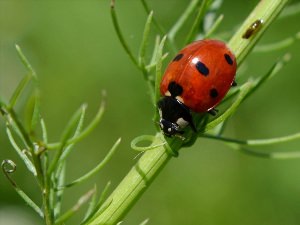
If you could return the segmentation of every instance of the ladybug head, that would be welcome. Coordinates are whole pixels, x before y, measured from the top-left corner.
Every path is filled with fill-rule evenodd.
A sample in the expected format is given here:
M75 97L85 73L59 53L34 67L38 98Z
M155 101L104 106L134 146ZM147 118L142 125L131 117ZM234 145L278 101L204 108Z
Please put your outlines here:
M175 135L179 135L183 133L182 129L188 125L191 125L192 129L196 131L189 108L187 107L181 102L177 99L171 96L165 96L158 102L158 106L160 117L160 119L159 124L161 129L164 133L166 136L171 137Z
M176 123L171 122L162 118L161 118L159 122L160 127L162 131L163 131L166 136L171 137L177 134L183 134L183 131L179 130L181 129L179 125Z

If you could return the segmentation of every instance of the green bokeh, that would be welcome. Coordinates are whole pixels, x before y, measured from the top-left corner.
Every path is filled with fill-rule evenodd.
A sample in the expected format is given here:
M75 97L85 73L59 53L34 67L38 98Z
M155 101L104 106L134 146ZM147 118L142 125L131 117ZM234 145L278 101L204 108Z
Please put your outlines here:
M114 188L135 162L136 153L130 149L130 141L135 137L142 134L151 134L155 132L152 119L154 109L150 102L147 87L140 72L135 68L123 50L115 34L109 14L109 1L32 1L0 0L0 95L7 99L10 95L25 72L13 45L18 43L34 67L39 77L42 95L42 113L47 123L50 141L56 141L73 112L84 102L89 103L87 119L92 118L99 106L102 89L107 91L107 109L103 120L97 129L83 142L76 147L68 162L68 182L86 172L99 162L118 137L122 137L122 142L119 150L108 166L88 183L71 188L66 192L64 209L71 207L77 200L78 195L84 193L96 183L101 190L110 179ZM125 219L124 224L137 224L146 218L150 218L149 224L178 225L186 224L225 225L251 225L255 224L274 225L300 225L300 159L280 160L273 160L258 158L237 153L219 142L200 139L193 147L181 150L180 157L172 160L158 177ZM268 138L300 131L299 68L300 44L296 43L290 48L265 54L253 53L245 61L242 81L249 77L264 74L277 58L287 52L292 54L292 61L274 78L242 105L237 113L230 121L226 135L238 138ZM131 48L137 53L145 21L147 17L139 0L119 0L117 4L117 10L122 30ZM7 158L14 160L19 166L14 176L15 180L33 199L40 203L40 196L34 180L26 170L7 140L3 120L0 119L0 161ZM16 194L3 175L0 175L0 222L11 213L17 225L26 223L17 221L16 214L20 210L38 224L42 223ZM226 17L219 31L230 31L239 25L255 5L256 1L226 1L221 10ZM170 27L183 10L189 1L155 0L149 2L155 13L155 17L162 22L165 27ZM260 44L278 41L293 35L299 31L300 14L276 21L260 42ZM265 150L300 150L300 141L265 148ZM82 214L78 213L68 224L75 224ZM26 99L17 106L20 116Z

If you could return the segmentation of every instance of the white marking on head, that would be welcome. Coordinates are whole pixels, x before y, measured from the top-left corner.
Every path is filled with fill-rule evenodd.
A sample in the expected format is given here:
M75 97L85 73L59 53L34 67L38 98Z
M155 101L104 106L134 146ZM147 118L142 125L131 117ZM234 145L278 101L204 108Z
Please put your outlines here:
M172 130L171 128L168 128L168 129L169 134Z
M166 91L165 94L165 96L171 96L171 93L168 91Z
M182 97L180 96L176 96L175 98L182 103L184 103L184 101Z
M179 127L183 128L187 126L189 123L181 117L182 118L178 118L176 122L179 126Z
M199 59L196 57L192 59L192 63L194 64L198 64L196 63L199 62Z

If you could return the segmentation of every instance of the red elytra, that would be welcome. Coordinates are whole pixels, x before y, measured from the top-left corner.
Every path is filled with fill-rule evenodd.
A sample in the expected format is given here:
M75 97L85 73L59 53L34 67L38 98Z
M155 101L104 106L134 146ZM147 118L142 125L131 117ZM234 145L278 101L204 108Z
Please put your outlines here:
M170 96L172 95L190 109L196 112L205 112L214 108L224 97L233 84L237 66L235 56L227 46L223 42L216 40L211 40L208 39L204 40L196 41L183 48L168 66L162 79L160 87L160 91L163 96ZM174 83L182 88L179 95L170 93L170 83Z

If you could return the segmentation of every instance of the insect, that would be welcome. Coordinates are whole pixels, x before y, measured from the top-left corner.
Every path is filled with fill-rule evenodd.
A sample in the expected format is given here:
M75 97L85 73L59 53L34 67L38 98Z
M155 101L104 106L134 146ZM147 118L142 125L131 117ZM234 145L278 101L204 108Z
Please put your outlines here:
M196 132L196 128L193 122L191 111L199 113L207 112L211 112L217 104L221 101L228 91L235 83L234 79L237 65L235 57L226 44L220 41L207 39L194 42L188 45L180 51L170 63L165 72L160 85L160 90L162 97L157 104L160 117L159 125L165 135L169 137L179 135L183 133L182 129L188 125Z
M246 31L243 35L242 38L247 39L248 39L255 33L260 29L263 23L263 20L261 19L259 19L257 20L251 24L251 25Z

